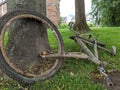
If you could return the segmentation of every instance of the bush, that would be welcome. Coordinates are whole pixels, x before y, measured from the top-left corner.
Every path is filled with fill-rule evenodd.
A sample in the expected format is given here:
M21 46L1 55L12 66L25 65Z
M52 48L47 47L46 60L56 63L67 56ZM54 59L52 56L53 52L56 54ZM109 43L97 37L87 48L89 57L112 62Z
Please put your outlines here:
M57 27L60 29L66 29L67 28L68 30L68 25L66 24L61 24Z
M90 27L91 27L95 26L91 23L88 23L86 24Z

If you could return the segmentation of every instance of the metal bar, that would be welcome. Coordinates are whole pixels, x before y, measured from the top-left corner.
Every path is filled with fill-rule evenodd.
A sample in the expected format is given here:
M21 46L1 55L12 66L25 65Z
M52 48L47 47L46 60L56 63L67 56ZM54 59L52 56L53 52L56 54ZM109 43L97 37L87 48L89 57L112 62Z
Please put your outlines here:
M89 42L93 44L96 42L94 40L90 40L82 37L80 35L79 38L81 38L81 39ZM100 42L97 42L97 45L100 46L105 47L105 44Z
M106 72L105 68L104 70L104 65L102 65L99 67L99 71L105 78L106 82L108 86L113 86L113 83L110 78Z
M80 33L74 30L71 30L76 36L84 40L88 41L92 43L94 43L94 40L90 40L86 38L81 37L87 35L88 36L92 36L93 39L95 39L94 35L90 33L86 34L78 34ZM104 47L106 45L104 43L98 42L97 43L97 44ZM75 36L74 35L74 37L75 37Z
M94 50L96 58L98 59L99 58L98 55L97 44L97 40L95 40L94 46Z
M58 53L56 54L51 54L43 55L45 54L41 55L41 54L39 55L43 58L57 58L61 57L66 58L74 58L87 59L89 58L88 55L78 52L70 52L62 55Z
M114 54L110 51L112 50L109 50L103 47L99 46L97 47L107 52L108 53L113 55Z
M99 45L97 45L98 48L103 50L110 54L111 54L115 55L110 51L112 50L109 50ZM82 41L89 44L93 46L94 44L88 41L81 39Z
M80 46L81 46L84 51L89 57L90 60L95 63L99 65L101 64L101 61L97 59L94 55L83 42L79 37L75 37L75 39Z
M7 3L6 1L2 1L4 2L0 3L0 7L1 6Z
M96 42L93 40L87 39L80 36L78 36L76 37L78 37L84 41L90 42L90 43L94 44ZM97 42L97 45L103 47L105 47L105 44L100 42ZM76 36L71 36L70 35L70 39L73 39L73 41Z

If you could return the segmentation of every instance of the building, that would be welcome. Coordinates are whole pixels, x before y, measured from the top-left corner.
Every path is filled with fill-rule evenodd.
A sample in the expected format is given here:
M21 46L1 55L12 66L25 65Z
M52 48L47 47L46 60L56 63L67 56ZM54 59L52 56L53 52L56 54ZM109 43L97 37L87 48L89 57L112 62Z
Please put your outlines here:
M58 25L60 22L60 9L59 8L60 0L46 0L46 4L47 8L46 13L47 11L47 17L56 25ZM2 4L4 5L0 6L0 16L4 15L7 11L7 5L6 4ZM0 0L0 4L1 3L6 0Z
M0 17L6 13L7 11L6 7L7 9L7 5L5 4L4 4L0 6ZM6 0L0 0L0 3L4 2Z
M46 5L47 3L47 16L50 20L51 19L52 22L55 22L53 23L58 25L60 22L60 7L59 9L60 0L45 0L47 1Z

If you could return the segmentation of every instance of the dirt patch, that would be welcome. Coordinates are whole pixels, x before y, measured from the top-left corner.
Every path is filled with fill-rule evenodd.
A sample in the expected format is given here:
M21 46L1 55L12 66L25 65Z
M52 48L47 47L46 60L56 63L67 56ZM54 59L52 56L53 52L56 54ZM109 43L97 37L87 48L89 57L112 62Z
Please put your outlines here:
M103 76L97 72L92 72L90 75L91 80L95 83L97 84L97 83L101 84L106 88L108 89L106 90L120 90L120 71L116 70L108 72L108 74L111 79L113 83L113 86L108 86L106 82L107 81L105 81Z

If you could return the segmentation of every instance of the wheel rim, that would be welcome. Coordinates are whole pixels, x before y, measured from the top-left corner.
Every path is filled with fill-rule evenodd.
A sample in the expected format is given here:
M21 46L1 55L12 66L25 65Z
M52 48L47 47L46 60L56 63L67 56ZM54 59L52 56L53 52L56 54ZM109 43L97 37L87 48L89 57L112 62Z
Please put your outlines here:
M6 52L4 45L5 44L4 39L6 30L10 24L14 21L18 19L30 18L38 20L44 22L44 24L48 25L49 26L56 37L58 41L58 46L59 44L58 48L59 46L58 50L59 54L60 54L64 53L60 50L62 50L61 41L60 43L59 38L56 32L55 32L53 27L46 21L37 16L33 15L25 14L21 14L23 15L18 15L11 19L3 26L1 34L1 51L3 56L5 60L12 69L13 69L18 73L26 77L33 77L31 78L36 77L34 78L38 77L42 77L46 76L51 73L53 73L56 68L59 67L59 62L62 62L59 60L60 58L55 60L54 64L48 68L51 68L47 70L43 73L43 71L40 75L40 73L36 74L37 73L26 71L28 72L21 70L21 68L18 68L13 62L12 63L9 57Z

